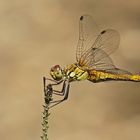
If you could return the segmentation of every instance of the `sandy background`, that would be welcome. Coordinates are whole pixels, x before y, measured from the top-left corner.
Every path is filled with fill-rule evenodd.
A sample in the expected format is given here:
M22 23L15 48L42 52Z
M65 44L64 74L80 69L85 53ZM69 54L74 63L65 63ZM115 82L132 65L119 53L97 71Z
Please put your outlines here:
M83 14L91 14L101 29L108 28L114 28L120 32L121 36L121 41L120 48L112 57L116 65L135 73L140 73L140 0L135 0L131 1L125 0L72 0L69 1L63 0L0 0L0 84L0 140L39 140L41 133L41 116L43 100L42 76L48 76L50 67L55 64L59 64L63 66L75 62L75 53L78 36L78 23L79 17ZM96 84L85 81L83 82L73 83L71 87L69 100L66 102L58 106L51 111L49 135L50 140L120 140L140 140L140 83L122 82L111 82Z

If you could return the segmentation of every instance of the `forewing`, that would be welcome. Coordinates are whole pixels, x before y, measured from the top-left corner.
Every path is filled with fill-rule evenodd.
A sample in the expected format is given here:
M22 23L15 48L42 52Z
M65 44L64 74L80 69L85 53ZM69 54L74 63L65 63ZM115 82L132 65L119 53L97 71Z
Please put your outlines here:
M76 52L76 57L78 64L82 58L83 54L87 51L88 48L91 48L95 41L99 33L99 30L97 25L90 15L84 15L80 17L79 24L79 38L77 47Z

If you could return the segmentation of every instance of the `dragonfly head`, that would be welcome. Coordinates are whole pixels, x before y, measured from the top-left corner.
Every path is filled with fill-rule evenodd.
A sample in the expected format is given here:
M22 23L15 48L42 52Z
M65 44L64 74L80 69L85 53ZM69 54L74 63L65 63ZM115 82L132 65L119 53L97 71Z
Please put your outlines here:
M56 65L52 67L50 71L50 75L51 75L53 79L58 81L62 79L63 77L63 75L61 67L58 65Z

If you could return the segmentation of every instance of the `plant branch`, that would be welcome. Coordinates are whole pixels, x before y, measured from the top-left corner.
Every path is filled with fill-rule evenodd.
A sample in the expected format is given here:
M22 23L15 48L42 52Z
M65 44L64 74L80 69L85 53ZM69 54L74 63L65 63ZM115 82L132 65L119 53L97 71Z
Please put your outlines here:
M44 102L43 109L44 107L43 115L42 130L42 134L41 139L44 140L48 140L48 129L49 127L48 122L48 118L50 114L49 112L49 108L50 102L52 99L52 93L53 91L51 83L50 85L49 83L46 87L46 81L45 83L46 80L44 76L43 80L44 84Z

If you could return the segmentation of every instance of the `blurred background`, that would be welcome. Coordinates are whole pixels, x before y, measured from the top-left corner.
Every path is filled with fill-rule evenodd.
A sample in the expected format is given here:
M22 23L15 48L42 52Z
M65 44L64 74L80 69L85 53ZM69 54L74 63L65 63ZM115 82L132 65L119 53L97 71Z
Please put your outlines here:
M36 140L40 139L41 133L41 126L43 106L44 101L43 98L43 89L42 76L49 76L50 67L56 64L59 64L63 67L76 61L75 56L75 52L78 39L78 28L79 17L84 14L92 15L94 19L97 23L100 29L111 28L118 30L121 36L121 40L120 47L112 57L116 66L130 71L134 73L140 73L140 0L135 0L131 1L125 0L72 0L68 1L64 0L10 0L0 0L0 86L0 139L5 140ZM77 82L71 84L69 100L56 107L51 110L51 114L49 122L49 139L52 140L94 140L140 140L140 83L126 82L111 82L94 84L87 81Z

